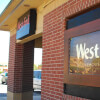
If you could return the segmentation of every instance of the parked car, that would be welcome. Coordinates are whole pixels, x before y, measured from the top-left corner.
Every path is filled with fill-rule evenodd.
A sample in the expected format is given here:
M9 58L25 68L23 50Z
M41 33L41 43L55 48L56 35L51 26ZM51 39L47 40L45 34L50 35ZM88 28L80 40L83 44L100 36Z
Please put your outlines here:
M34 71L33 72L33 89L36 90L36 89L41 90L41 70L36 70Z
M8 73L6 72L2 73L0 75L0 83L2 84L6 83L4 84L7 84L8 77Z

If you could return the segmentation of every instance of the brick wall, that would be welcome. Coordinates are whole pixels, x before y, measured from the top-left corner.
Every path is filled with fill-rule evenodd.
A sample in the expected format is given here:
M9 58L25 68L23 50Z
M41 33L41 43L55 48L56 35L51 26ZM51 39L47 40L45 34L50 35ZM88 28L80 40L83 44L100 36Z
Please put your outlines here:
M23 60L23 45L17 44L16 43L16 35L14 35L10 37L10 48L9 52L10 50L9 54L9 58L8 73L8 91L18 93L22 91L22 77L23 63L22 64Z
M10 48L9 59L8 74L8 91L15 93L19 93L23 92L32 91L33 89L33 54L34 50L33 52L34 48L33 50L34 46L34 41L31 41L25 44L21 45L22 44L17 44L16 41L16 35L14 35L10 37Z
M100 4L100 0L69 0L68 2L62 5L56 9L44 16L43 29L43 44L42 42L43 48L43 57L42 74L42 100L88 100L86 99L77 97L63 94L63 88L64 72L63 74L64 68L64 40L65 22L66 18L72 16L89 8L94 7L98 4Z

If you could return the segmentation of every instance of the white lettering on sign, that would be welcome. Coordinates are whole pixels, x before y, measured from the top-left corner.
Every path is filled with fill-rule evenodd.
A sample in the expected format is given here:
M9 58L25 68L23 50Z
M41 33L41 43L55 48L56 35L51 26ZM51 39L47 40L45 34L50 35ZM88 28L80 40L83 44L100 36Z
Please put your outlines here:
M98 50L99 50L98 44L97 43L94 47L86 48L86 44L85 42L82 46L82 44L78 45L77 43L76 48L77 56L78 60L80 58L85 59L83 58L88 59L92 59L93 57L98 58L99 58L98 54ZM88 56L89 53L90 56Z

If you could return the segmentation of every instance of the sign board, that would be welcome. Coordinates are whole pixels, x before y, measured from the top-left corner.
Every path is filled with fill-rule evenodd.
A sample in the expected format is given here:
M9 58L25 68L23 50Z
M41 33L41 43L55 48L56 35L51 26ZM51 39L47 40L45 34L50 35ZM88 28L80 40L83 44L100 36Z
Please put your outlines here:
M94 32L80 36L74 37L70 39L70 57L69 70L70 68L69 72L75 74L84 74L82 75L87 74L87 75L91 74L95 74L99 75L98 74L100 75L100 31L95 31L97 32Z
M27 37L33 34L35 34L36 26L36 10L32 9L30 10L23 15L23 16L18 19L18 20L17 28L16 39L22 39Z

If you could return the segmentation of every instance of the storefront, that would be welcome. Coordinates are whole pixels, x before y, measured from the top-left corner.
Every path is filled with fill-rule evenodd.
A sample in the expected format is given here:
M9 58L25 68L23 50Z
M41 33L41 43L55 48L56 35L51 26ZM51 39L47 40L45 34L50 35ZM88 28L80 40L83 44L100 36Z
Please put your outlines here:
M40 46L43 50L42 61L42 73L41 78L42 76L41 95L41 100L89 100L87 99L96 100L100 99L100 69L100 51L99 53L100 47L99 43L100 25L100 0L43 0L45 1L39 0L35 1L29 0L12 0L12 1L1 16L0 23L0 29L5 30L10 30L10 47L8 77L8 96L7 100L32 100L33 90L33 51L36 46Z

